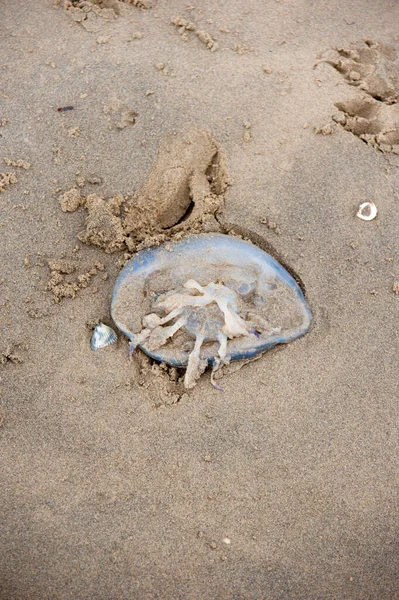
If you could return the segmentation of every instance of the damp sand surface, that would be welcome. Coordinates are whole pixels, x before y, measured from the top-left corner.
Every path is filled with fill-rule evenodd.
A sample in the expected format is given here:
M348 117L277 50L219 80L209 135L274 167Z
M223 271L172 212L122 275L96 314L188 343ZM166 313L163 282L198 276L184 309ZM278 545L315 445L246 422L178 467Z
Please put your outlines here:
M69 2L5 0L1 3L0 194L0 440L2 457L0 599L210 599L398 598L397 327L399 308L397 59L399 6L385 0L345 3L333 0L304 5L285 0L188 4L180 0ZM224 393L213 388L206 372L192 391L182 389L180 371L155 364L140 353L130 362L126 339L95 353L89 347L90 334L99 320L109 325L112 288L121 268L136 250L193 231L223 231L254 240L302 281L314 319L308 335L241 368L235 366L220 380ZM355 216L360 203L374 201L378 218L366 223Z

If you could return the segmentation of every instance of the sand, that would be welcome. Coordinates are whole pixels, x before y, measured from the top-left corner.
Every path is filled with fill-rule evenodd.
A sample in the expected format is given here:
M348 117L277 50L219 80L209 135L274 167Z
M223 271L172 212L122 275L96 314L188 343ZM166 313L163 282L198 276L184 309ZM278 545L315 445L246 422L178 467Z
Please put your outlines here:
M0 5L0 190L0 431L2 456L0 598L7 600L145 599L398 599L398 429L397 376L399 296L397 106L398 4L385 0L297 2L291 0L207 1L193 6L179 0L126 3L113 0L94 3L5 0ZM248 237L274 255L301 281L315 319L308 335L222 377L223 393L211 387L207 372L189 393L179 388L178 373L168 373L139 354L129 362L126 339L94 354L88 345L92 329L99 320L111 325L109 310L113 285L120 268L140 245L152 244L190 218L192 199L215 199L209 220L230 233ZM167 229L160 232L152 220L126 244L125 206L135 211L142 198L165 196L157 177L167 139L186 140L196 132L205 132L208 150L184 161L179 216L162 211ZM97 209L121 236L120 247L93 245L89 220ZM373 51L370 60L339 70L332 64L344 49L364 48L367 41ZM355 215L364 200L376 203L378 218L366 223ZM385 94L375 93L376 73L384 70ZM210 169L215 147L224 160ZM212 190L209 173L224 175ZM68 284L69 296L53 290ZM61 197L74 188L76 192L63 204ZM207 226L200 217L195 226Z
M150 247L172 239L177 239L188 233L218 231L222 229L217 220L217 214L222 212L228 180L223 154L218 145L207 132L194 130L183 136L165 136L161 141L157 158L145 184L133 196L117 194L105 199L94 194L82 198L78 189L74 188L60 195L60 204L62 212L74 212L83 204L87 210L86 228L78 234L78 239L82 242L100 247L107 253L113 253L123 249L133 251L146 247Z

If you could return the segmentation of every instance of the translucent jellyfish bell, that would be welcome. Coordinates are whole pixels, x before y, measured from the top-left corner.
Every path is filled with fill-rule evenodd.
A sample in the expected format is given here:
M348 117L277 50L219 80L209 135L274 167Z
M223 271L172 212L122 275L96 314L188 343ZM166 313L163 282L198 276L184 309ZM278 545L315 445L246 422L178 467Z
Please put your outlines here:
M140 251L128 262L119 275L114 288L111 310L112 317L118 328L130 339L131 352L138 346L153 359L177 367L186 367L185 385L189 388L194 386L198 378L209 364L217 368L223 363L255 357L278 344L285 344L305 334L311 322L311 313L301 290L291 275L272 257L252 244L231 236L219 234L200 234L189 236L180 241L166 243L160 246Z

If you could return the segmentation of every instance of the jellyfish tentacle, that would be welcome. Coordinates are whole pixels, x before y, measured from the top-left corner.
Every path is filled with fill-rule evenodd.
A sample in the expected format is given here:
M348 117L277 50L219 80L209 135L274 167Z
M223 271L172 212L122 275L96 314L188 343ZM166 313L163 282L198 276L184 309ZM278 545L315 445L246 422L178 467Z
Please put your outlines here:
M197 335L195 341L194 347L192 351L189 356L185 375L184 382L185 387L189 389L195 386L197 380L205 369L207 364L207 360L201 360L200 355L200 350L205 337L203 331L200 331Z
M225 324L223 328L224 333L230 338L236 337L240 335L248 335L248 330L245 321L234 311L228 307L228 304L226 300L221 298L216 301L221 311L223 312L225 320Z
M162 309L167 312L184 307L193 306L191 307L204 306L211 302L207 294L199 295L194 296L194 295L179 293L175 293L170 296L158 304L158 307Z
M218 351L219 356L222 362L223 361L224 361L226 357L227 349L227 338L226 334L222 331L219 331L217 335L218 340L220 345Z
M129 354L130 358L132 357L137 346L142 343L149 337L151 333L151 329L145 328L131 338L129 344Z
M187 315L183 315L172 325L164 327L160 326L155 328L151 333L149 337L148 344L150 349L153 350L157 349L165 344L169 338L170 338L180 329L186 324L187 320Z
M176 308L170 312L163 318L159 317L156 313L152 313L144 317L142 322L143 322L144 327L152 329L156 327L164 325L178 316L181 315L185 308Z
M219 330L216 337L219 342L218 355L214 360L211 378L212 384L218 389L222 389L214 382L213 375L221 365L230 361L227 355L227 344L229 339L254 333L253 324L246 321L238 314L239 310L235 292L223 284L212 282L203 287L196 281L192 279L185 282L182 291L175 291L156 305L158 310L163 310L166 316L162 317L155 313L151 313L143 318L144 329L132 340L130 347L132 353L137 345L147 340L148 350L155 350L161 347L178 331L188 322L190 315L212 303L216 304L224 317L224 324ZM207 366L207 360L200 357L201 347L206 337L205 322L197 325L194 347L189 356L184 382L186 388L192 388ZM176 322L171 325L165 325L177 318ZM195 290L198 294L188 293Z
M223 358L221 357L217 357L217 355L214 359L211 374L211 378L210 378L212 386L216 389L223 392L225 391L224 388L217 383L216 382L214 378L215 373L216 373L225 362ZM219 347L219 355L221 351ZM227 337L226 340L227 342Z
M184 284L184 288L189 289L194 289L204 294L207 286L205 286L205 288L199 284L199 283L192 279L188 279Z

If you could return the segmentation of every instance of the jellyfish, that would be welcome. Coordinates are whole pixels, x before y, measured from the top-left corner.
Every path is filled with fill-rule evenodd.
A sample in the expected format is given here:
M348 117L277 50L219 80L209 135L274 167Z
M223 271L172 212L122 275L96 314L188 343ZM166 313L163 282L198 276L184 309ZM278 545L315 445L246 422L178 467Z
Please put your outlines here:
M176 367L185 367L184 386L189 389L193 387L208 366L212 367L211 382L220 390L214 379L215 372L228 362L253 358L278 344L285 344L305 334L310 326L311 313L300 287L286 269L267 253L251 243L232 236L220 234L199 234L187 236L183 239L140 251L126 264L116 280L112 298L111 315L117 327L128 337L131 355L138 347L154 360Z

